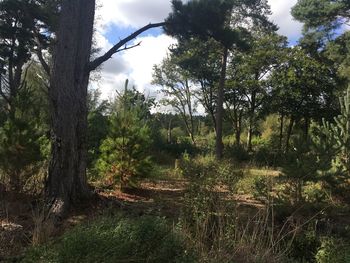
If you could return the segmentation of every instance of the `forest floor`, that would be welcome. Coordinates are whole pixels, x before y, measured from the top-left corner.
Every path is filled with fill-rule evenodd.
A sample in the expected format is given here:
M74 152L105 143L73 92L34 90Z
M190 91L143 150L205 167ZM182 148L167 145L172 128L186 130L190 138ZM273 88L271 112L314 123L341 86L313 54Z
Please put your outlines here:
M143 180L137 189L124 194L119 190L98 190L96 196L93 201L88 204L79 206L72 211L68 217L62 224L59 230L50 238L54 238L73 227L84 222L93 220L98 217L111 211L119 211L126 212L134 216L140 216L146 214L171 218L176 220L181 210L182 200L187 182L182 179L159 179ZM0 203L0 262L7 258L15 257L21 254L24 249L32 243L33 233L36 223L42 214L38 213L41 209L40 204L35 197L24 194L5 193ZM261 203L255 200L250 195L240 195L235 197L242 206L262 207ZM223 192L224 195L226 190L218 190Z
M151 179L144 179L135 190L124 193L117 189L97 189L95 197L92 201L87 204L82 204L74 209L56 232L51 235L50 239L54 239L73 227L85 222L90 222L103 215L114 214L120 212L137 217L144 215L151 215L165 217L176 221L180 215L184 196L188 182L182 178L177 178L169 176L164 176ZM5 193L0 200L0 262L4 261L9 258L13 259L23 254L26 248L32 244L34 231L37 226L35 222L41 221L39 210L42 210L41 202L34 197L29 195L21 194ZM246 171L245 177L241 183L240 188L246 188L246 190L234 196L229 196L227 191L223 188L219 187L217 191L231 199L235 199L240 210L253 214L264 207L263 203L254 199L249 188L251 178L258 176L265 175L273 177L279 175L278 171L262 169L251 169ZM348 220L344 223L348 226Z

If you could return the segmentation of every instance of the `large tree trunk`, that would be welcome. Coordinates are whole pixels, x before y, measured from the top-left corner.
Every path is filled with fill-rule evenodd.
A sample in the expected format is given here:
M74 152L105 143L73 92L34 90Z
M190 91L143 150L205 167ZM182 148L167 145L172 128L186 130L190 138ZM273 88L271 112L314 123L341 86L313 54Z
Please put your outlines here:
M216 157L217 159L221 159L223 155L223 147L222 136L223 130L222 132L223 122L223 108L224 96L224 92L226 77L227 62L228 54L228 49L225 47L223 51L222 62L219 86L218 89L217 109L216 116Z
M56 216L64 216L73 202L77 202L89 196L89 191L86 179L86 162L87 148L86 141L87 119L87 89L89 78L89 72L88 67L90 56L92 41L95 6L95 0L63 0L62 5L61 14L57 36L57 41L54 48L53 61L53 66L51 74L49 94L51 105L52 139L52 150L48 178L46 184L46 195L53 204L52 211Z

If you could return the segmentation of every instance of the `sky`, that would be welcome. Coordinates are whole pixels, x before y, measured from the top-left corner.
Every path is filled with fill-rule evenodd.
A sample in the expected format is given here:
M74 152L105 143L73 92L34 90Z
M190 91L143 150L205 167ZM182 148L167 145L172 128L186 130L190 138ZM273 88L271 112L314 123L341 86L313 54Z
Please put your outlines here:
M169 46L176 43L176 41L163 33L161 29L153 29L144 33L130 43L130 45L141 42L140 46L114 55L113 58L105 63L98 74L97 80L93 81L92 86L100 90L104 100L114 96L116 89L120 90L124 85L126 79L139 90L151 96L157 96L157 87L151 85L153 65L160 63L167 53ZM171 10L171 5L170 0L99 0L97 5L95 43L100 49L101 54L110 48L121 39L125 38L131 33L143 26L149 23L153 23L162 22L168 15ZM280 34L288 37L290 44L296 43L301 34L302 24L294 20L289 12L298 0L268 0L271 7L272 14L270 19L278 25Z

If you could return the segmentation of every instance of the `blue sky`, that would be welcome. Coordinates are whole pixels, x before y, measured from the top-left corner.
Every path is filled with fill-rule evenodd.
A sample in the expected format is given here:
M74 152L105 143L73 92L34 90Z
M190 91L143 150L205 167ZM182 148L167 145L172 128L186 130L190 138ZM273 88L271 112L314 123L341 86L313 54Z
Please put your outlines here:
M153 65L160 63L162 59L166 56L169 45L174 44L175 40L163 34L161 29L153 29L144 33L135 40L134 43L141 42L141 46L131 50L117 54L105 64L100 72L100 80L94 84L101 90L104 99L113 95L114 90L122 86L127 77L138 89L147 93L154 93L156 88L151 85ZM98 46L104 51L108 50L112 45L144 25L163 21L171 10L170 0L99 0L97 11L97 26L96 41ZM290 44L295 44L300 36L302 25L296 21L293 20L290 14L290 10L297 0L269 0L272 13L271 20L275 22L280 28L279 33L288 37Z

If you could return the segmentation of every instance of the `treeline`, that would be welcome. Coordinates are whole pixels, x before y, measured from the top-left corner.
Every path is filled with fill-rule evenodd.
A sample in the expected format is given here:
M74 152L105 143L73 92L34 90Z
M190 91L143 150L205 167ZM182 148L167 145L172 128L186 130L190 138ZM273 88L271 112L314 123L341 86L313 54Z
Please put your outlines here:
M298 151L297 145L314 145L316 141L323 150L333 151L329 159L341 161L347 153L346 127L347 99L339 104L348 84L349 60L349 32L342 29L348 19L348 4L344 2L333 4L325 0L316 9L314 1L299 1L292 11L295 18L305 23L303 35L296 46L290 46L284 36L278 35L276 26L268 19L270 9L266 1L191 1L187 3L173 0L173 11L164 23L148 25L118 43L104 55L96 58L92 44L94 1L86 5L87 11L76 1L77 8L86 11L88 16L75 17L77 25L84 24L89 37L73 39L62 17L72 17L70 11L75 10L64 1L41 1L7 0L0 3L1 38L0 43L0 70L1 75L0 98L0 162L2 182L15 191L39 184L27 183L35 174L47 179L47 194L55 199L62 195L64 200L86 193L86 168L91 178L103 175L121 178L127 185L131 177L149 174L152 161L172 163L183 154L214 153L218 159L225 157L261 165L280 166ZM164 26L165 32L178 40L161 64L154 67L153 84L161 87L163 100L157 102L127 85L115 100L108 102L99 100L97 91L86 92L90 73L113 55L126 47L127 43L143 31L156 26ZM61 56L66 47L59 41L65 41L82 61L69 61ZM172 115L154 111L156 103L172 108ZM310 146L305 153L312 152L318 156L323 155ZM337 144L330 145L329 140L337 140ZM311 11L318 9L322 15ZM64 172L68 177L59 177ZM68 187L69 191L59 192Z

